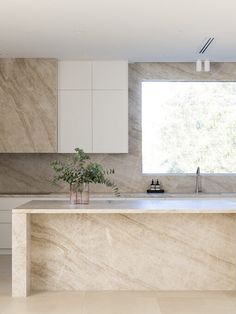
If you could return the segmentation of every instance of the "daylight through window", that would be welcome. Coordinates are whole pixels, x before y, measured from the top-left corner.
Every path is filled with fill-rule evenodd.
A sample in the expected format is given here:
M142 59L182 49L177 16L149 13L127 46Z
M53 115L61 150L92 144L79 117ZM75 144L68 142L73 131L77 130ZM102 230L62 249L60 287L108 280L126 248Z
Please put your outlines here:
M236 173L236 82L142 82L142 153L143 173L194 173L197 167L200 166L203 173Z

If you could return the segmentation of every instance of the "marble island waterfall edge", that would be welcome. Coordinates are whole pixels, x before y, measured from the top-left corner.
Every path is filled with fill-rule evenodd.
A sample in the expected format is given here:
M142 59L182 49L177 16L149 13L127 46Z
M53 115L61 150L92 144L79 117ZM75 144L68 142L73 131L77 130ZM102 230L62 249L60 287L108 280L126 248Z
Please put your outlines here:
M14 209L13 214L13 296L28 296L31 290L234 290L236 285L236 217L234 213L159 213L108 213L42 213L18 213Z

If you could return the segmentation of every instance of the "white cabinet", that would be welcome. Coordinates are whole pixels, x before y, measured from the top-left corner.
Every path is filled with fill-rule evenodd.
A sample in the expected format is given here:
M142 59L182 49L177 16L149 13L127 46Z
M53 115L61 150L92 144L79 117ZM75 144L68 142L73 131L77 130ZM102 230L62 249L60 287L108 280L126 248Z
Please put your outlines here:
M0 224L3 223L10 223L12 222L12 218L11 211L9 210L0 210Z
M12 209L19 206L32 200L43 200L41 199L48 200L57 200L59 199L64 200L64 198L53 197L35 197L28 195L27 196L21 197L0 197L0 255L9 254L11 254L12 240Z
M10 198L6 197L2 197L1 199L0 197L0 255L3 254L8 254L11 252L12 227L11 221L12 215L12 210L13 208L21 205L27 202L31 199L29 198L16 198L14 197Z
M89 90L91 89L92 81L92 77L91 73L92 69L92 65L90 61L60 61L58 67L59 65L58 78L58 89L61 90L81 90L86 89L84 90Z
M93 61L92 76L93 87L91 87L95 90L127 90L128 84L128 66L127 61Z
M128 65L127 61L61 61L59 64L59 87L58 96L59 100L58 115L58 152L63 153L73 153L76 147L82 148L87 153L128 153Z
M0 249L6 249L11 249L12 243L11 245L12 239L11 241L12 237L11 235L12 231L11 224L9 223L0 223ZM1 254L1 250L0 250L0 254Z
M127 91L120 90L122 91L93 91L93 153L128 153L128 143L127 139L128 129L128 120Z
M58 107L59 105L58 116L58 151L61 153L69 153L73 152L76 147L82 148L85 152L89 153L92 152L92 112L91 91L73 90L61 90L59 92Z

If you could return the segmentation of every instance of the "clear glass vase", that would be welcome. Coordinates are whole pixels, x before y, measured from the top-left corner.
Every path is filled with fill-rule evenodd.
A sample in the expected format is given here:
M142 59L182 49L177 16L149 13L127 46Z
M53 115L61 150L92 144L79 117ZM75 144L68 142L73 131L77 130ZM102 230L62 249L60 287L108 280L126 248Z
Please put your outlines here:
M88 204L89 202L89 183L84 183L76 184L78 183L74 183L70 185L70 204L74 205L75 204Z
M77 185L76 183L72 183L71 185L70 183L70 204L73 205L77 203Z

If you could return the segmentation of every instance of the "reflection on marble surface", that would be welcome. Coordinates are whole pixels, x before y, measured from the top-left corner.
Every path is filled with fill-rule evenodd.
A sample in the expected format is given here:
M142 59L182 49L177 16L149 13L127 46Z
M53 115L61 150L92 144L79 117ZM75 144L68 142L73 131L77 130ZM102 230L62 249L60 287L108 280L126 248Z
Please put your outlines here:
M28 152L57 152L57 61L54 59L30 59L20 58L18 59L0 59L0 132L1 136L0 141L0 152L17 152L21 153Z
M152 176L146 176L142 175L141 136L141 80L180 80L184 81L209 80L216 81L220 80L231 81L235 79L236 71L236 63L212 63L210 72L208 73L195 71L195 63L135 63L129 65L129 154L95 154L91 155L92 159L103 164L107 167L117 169L114 178L122 192L142 192L146 190ZM0 192L8 192L15 191L28 193L41 192L63 192L68 191L68 187L64 185L53 186L49 179L52 173L48 163L55 158L65 159L68 155L48 154L0 154ZM215 176L202 176L202 183L204 192L236 192L236 176L213 175ZM195 181L194 176L167 176L160 176L164 189L168 192L192 193L194 191ZM92 187L92 191L100 192L109 191L104 186L98 185Z
M170 213L194 213L192 214L201 213L236 213L236 198L228 199L221 199L217 198L207 199L180 198L158 199L132 198L128 199L120 198L116 199L104 199L90 200L89 204L79 204L71 205L68 200L34 200L21 205L11 211L12 213L21 214L57 214L61 213L66 214L70 213L79 214L112 214L116 213L121 214L126 214L130 213L134 214L153 213L157 214Z
M236 274L236 216L231 214L164 214L160 215L142 214L103 214L41 215L33 214L32 218L32 241L31 256L32 266L31 281L32 289L61 290L181 290L234 290Z

